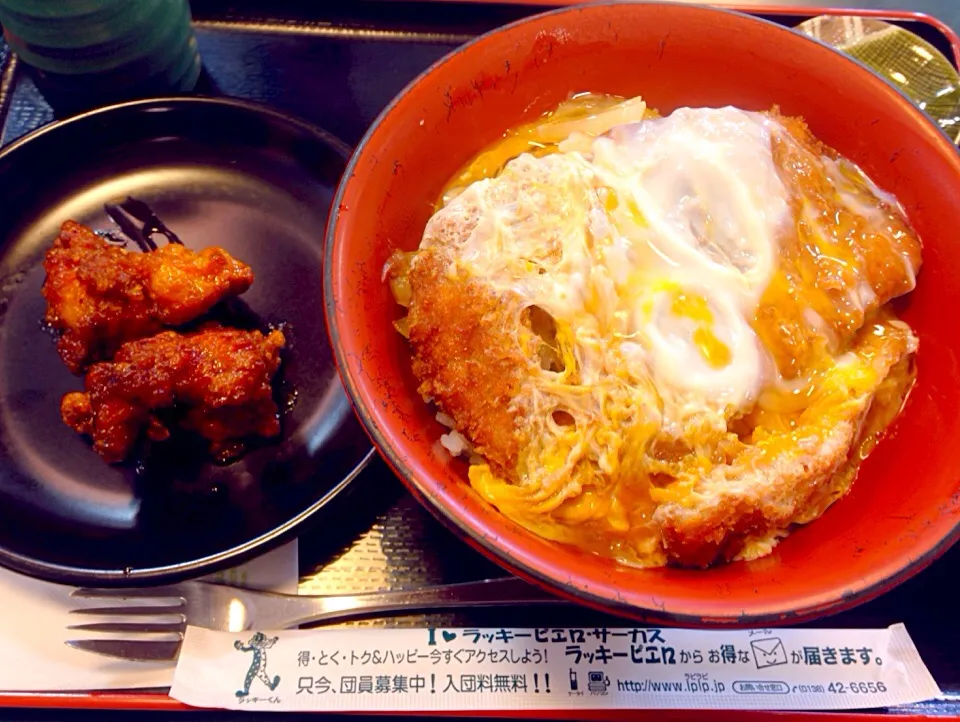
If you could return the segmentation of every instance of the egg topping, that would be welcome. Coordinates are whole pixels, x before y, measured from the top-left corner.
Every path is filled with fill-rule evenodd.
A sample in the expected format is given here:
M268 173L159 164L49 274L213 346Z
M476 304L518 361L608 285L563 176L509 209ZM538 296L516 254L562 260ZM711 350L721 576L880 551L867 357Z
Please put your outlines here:
M443 440L450 451L472 455L468 476L475 490L509 516L540 534L637 564L706 563L767 553L789 524L818 514L847 487L844 465L877 429L866 414L883 381L889 381L888 406L898 407L909 386L916 339L883 305L915 287L921 246L898 205L853 164L818 142L799 119L732 108L681 108L662 118L637 98L627 100L581 96L538 122L516 130L473 160L448 187L415 252L395 254L384 271L397 299L410 313L396 325L410 339L422 394L437 404L452 431ZM810 469L832 448L839 445L825 473L809 474L791 487L792 505L755 514L772 503L760 480L739 488L758 469L789 463ZM846 423L852 432L837 442L827 437ZM773 482L790 475L774 469Z

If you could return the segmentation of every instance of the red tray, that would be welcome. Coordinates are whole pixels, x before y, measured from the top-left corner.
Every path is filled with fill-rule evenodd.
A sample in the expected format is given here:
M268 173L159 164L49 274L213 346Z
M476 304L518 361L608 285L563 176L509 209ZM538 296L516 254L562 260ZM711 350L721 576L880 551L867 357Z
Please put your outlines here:
M960 67L960 36L949 26L937 18L925 13L904 10L831 8L813 8L774 4L750 4L746 6L736 0L711 0L708 4L749 13L755 15L780 17L789 16L799 16L804 19L820 15L847 15L899 21L914 21L927 25L945 38L949 44L951 51L947 56L956 66ZM499 5L528 6L535 10L595 2L601 0L422 0L427 2L448 3L453 4L467 2L480 5ZM386 0L393 2L405 2L408 0ZM906 4L910 0L902 0Z

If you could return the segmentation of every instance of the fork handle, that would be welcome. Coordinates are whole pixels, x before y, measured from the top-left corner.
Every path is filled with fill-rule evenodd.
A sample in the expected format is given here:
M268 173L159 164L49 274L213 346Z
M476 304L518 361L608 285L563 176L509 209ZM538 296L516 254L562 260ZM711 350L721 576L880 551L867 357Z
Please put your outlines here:
M261 628L276 629L287 629L324 621L341 621L369 615L393 612L407 612L468 607L508 606L522 604L566 604L565 600L514 577L435 586L406 591L392 591L351 595L290 597L286 603L266 605L261 614L254 615L253 623Z

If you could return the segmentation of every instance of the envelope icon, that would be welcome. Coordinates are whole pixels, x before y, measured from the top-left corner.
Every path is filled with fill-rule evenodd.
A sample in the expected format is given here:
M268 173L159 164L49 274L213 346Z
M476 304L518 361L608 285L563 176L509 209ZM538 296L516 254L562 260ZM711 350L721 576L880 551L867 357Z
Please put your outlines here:
M751 646L756 666L758 669L787 664L788 661L785 649L781 639L777 638L764 638L766 639L751 640Z

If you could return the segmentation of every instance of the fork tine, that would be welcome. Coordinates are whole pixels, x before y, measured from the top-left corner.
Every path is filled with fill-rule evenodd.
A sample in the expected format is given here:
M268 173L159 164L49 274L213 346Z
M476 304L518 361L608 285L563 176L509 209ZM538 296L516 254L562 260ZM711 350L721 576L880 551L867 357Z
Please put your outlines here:
M72 591L70 596L82 598L183 598L183 590L175 586L165 586L163 587L125 588L79 588Z
M97 623L87 623L75 625L69 625L67 629L74 630L104 632L158 633L182 633L185 626L184 622L167 623L159 622L152 623L148 622L139 623L123 622L99 622Z
M159 219L146 203L132 197L128 196L126 200L120 204L121 208L142 223L149 227L150 231L160 233L166 237L169 243L183 245L182 241L168 228Z
M118 205L108 203L104 205L104 209L107 214L121 229L123 233L133 240L140 247L143 252L149 252L157 249L155 243L139 229L121 209Z
M65 643L69 646L79 650L91 652L110 657L134 661L172 661L176 659L179 653L181 642L177 641L144 641L122 640L72 640Z
M178 616L184 619L184 604L169 606L129 606L76 608L70 610L69 614L109 616Z

